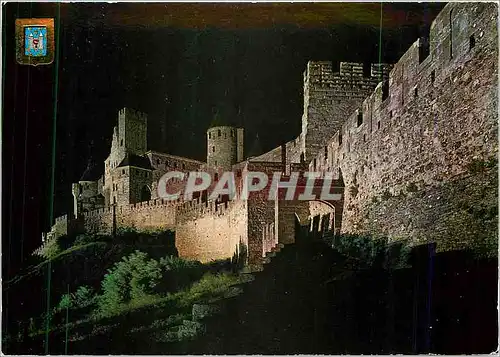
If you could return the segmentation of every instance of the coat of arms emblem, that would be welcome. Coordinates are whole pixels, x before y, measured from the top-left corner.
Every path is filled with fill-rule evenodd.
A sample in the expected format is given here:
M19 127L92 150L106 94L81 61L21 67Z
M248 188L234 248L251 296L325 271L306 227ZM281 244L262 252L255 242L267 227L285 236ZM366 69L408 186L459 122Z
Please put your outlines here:
M47 51L47 29L44 27L27 26L25 29L25 55L30 56L42 56L46 55Z
M53 62L55 49L54 40L55 35L54 26L54 19L46 19L35 18L31 19L16 19L16 36L17 40L16 53L17 62L21 64L35 65L45 64L49 64Z

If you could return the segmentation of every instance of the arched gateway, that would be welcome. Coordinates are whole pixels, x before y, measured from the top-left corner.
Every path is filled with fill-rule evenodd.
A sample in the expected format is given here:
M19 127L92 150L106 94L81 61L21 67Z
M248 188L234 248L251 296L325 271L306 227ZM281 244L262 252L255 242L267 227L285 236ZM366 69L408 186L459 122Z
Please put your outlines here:
M280 180L283 184L273 188L270 184L264 191L249 198L248 206L249 244L249 261L250 265L259 263L268 252L275 250L275 247L295 242L297 223L304 229L319 231L333 231L340 234L341 229L344 195L344 184L341 173L337 178L330 178L323 176L314 180L308 180L304 166L297 164L292 164L292 168L282 172L290 172L299 171L299 177L295 186L293 196L286 199L291 186L286 184L290 180L292 175L283 174ZM276 192L274 203L267 201L268 192ZM270 163L259 163L261 167L276 169ZM311 197L308 201L304 198ZM306 197L303 193L309 193Z

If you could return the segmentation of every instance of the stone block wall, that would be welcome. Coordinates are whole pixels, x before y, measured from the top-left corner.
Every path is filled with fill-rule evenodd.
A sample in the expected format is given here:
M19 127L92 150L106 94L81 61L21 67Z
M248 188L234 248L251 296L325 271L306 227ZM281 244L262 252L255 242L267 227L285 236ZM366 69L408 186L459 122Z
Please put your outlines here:
M249 159L250 161L267 162L281 162L281 150L282 150L281 146L279 146L267 152L255 157L253 157Z
M64 216L57 217L55 220L55 224L53 225L50 233L56 236L62 236L68 234L68 219L67 215L62 215Z
M296 138L287 142L284 144L286 153L286 163L288 164L301 162L301 156L305 151L303 144L302 134ZM256 157L251 158L250 161L265 162L282 162L282 153L283 145L271 150L263 154Z
M232 258L240 254L242 247L247 247L248 243L247 226L248 228L247 201L237 200L217 204L212 201L203 202L198 199L183 204L178 207L177 215L176 234L176 246L180 257L207 262L218 259L223 259Z
M99 233L100 234L105 234L109 235L112 234L113 222L113 207L109 206L104 208L84 213L83 216L85 233L86 232L93 234Z
M155 200L117 207L115 212L117 228L134 228L138 230L155 230L159 229L168 230L174 230L176 222L176 209L179 202L173 201L162 201L160 198ZM113 207L108 207L88 212L84 214L84 223L85 231L93 233L111 234L113 225Z
M278 242L284 244L290 244L295 242L295 223L297 219L302 223L306 221L309 215L309 208L308 201L304 201L294 200L290 201L282 200L276 200L276 217Z
M246 166L242 176L244 181L248 171L257 172L262 172L266 173L269 179L267 185L264 189L257 192L250 192L248 199L248 242L249 262L251 265L260 263L263 256L265 255L263 237L264 227L271 224L275 223L275 200L269 200L269 192L271 185L272 179L274 172L283 172L283 165L279 162L257 162L249 161Z
M492 3L450 3L440 13L431 27L429 55L424 58L419 48L423 45L421 40L416 41L389 73L388 87L380 83L372 94L352 113L339 130L326 144L326 151L318 154L310 163L310 170L335 171L341 168L346 185L345 206L343 221L343 231L365 231L377 229L390 236L401 237L426 236L423 232L417 232L402 221L399 215L381 216L369 227L359 224L374 209L371 203L410 192L431 190L444 183L462 184L458 180L470 174L470 167L476 162L486 162L497 155L498 79L498 58L497 5ZM440 213L421 207L431 220L440 220ZM413 211L423 204L423 200L414 200ZM448 196L449 204L453 205L453 197ZM469 205L476 205L471 198Z
M152 166L154 170L152 174L151 193L151 198L153 199L158 198L158 183L165 173L172 171L176 171L186 173L193 171L198 171L205 163L195 160L168 154L150 151L145 154L149 157ZM168 194L177 192L185 186L183 182L176 180L170 180L167 189Z
M371 66L370 71L365 71L362 63L340 62L340 71L335 73L331 62L325 61L309 61L304 76L304 110L302 120L302 138L305 151L305 158L310 161L318 152L322 151L325 143L342 125L347 117L373 90L381 78L380 73L384 74L390 69L390 65Z

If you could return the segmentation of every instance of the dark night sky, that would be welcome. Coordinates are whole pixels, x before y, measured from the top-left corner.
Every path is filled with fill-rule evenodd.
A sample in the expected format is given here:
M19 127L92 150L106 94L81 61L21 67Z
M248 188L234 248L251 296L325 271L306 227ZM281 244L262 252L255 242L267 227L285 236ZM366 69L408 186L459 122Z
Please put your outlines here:
M149 147L203 160L205 156L205 131L217 109L225 119L245 126L247 151L258 133L265 151L299 134L302 111L302 74L308 60L376 62L379 56L380 4L347 3L247 4L61 4L59 74L55 73L56 65L33 67L16 65L13 43L15 18L40 17L56 17L58 7L53 4L9 4L3 6L4 65L3 132L3 250L8 273L14 272L22 258L39 245L41 232L49 227L49 218L55 81L58 85L54 216L67 212L71 201L70 184L79 178L90 159L100 165L108 153L113 127L116 123L118 110L126 105L149 114ZM444 4L417 4L386 3L383 8L382 55L383 62L395 62L428 26ZM160 128L166 127L166 142L161 141Z

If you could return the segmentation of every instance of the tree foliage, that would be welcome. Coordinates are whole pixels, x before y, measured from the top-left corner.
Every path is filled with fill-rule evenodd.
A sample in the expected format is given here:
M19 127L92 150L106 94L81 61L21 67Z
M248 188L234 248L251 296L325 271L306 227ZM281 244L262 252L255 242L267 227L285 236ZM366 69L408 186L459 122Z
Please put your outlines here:
M108 271L102 282L102 294L99 298L99 307L102 313L111 313L119 310L123 305L153 293L153 289L157 286L161 277L161 267L159 262L153 259L150 259L146 253L140 251L136 251L115 264L113 268Z

